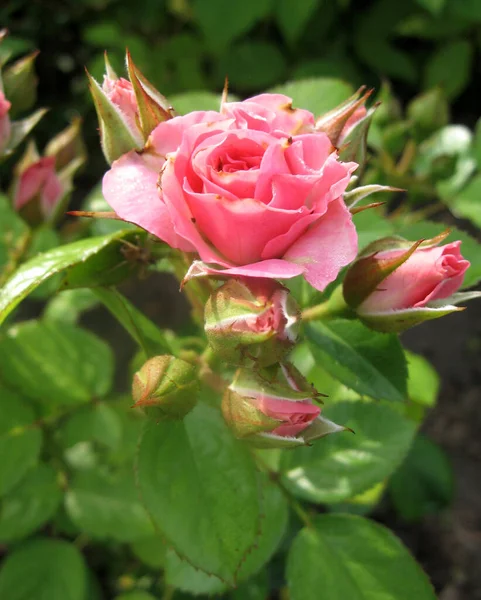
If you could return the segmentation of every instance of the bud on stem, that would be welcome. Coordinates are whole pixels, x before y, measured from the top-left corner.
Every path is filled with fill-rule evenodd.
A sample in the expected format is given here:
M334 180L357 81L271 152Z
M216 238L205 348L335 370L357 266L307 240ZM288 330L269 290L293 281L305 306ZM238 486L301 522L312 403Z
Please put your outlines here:
M213 350L227 362L238 365L246 365L254 363L260 366L267 366L280 361L293 346L297 337L300 312L297 304L290 294L289 290L272 279L231 279L212 293L205 307L205 329L208 340Z
M152 417L157 421L169 419L182 419L196 405L198 384L197 369L194 365L184 360L168 355L160 355L148 360L134 376L132 391L134 407L143 409L146 414Z

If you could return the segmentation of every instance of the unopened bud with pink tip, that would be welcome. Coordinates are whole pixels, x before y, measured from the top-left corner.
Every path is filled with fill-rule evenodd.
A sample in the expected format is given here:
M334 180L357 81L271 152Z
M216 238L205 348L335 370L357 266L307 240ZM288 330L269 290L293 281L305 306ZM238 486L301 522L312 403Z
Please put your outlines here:
M209 343L215 352L225 361L237 365L246 365L254 363L260 366L267 366L280 361L293 346L297 338L300 315L299 307L288 290L273 279L231 279L214 291L207 302L205 309L205 330Z
M448 232L430 240L423 240L413 243L397 237L385 238L368 246L348 271L343 283L344 299L362 321L371 328L385 332L399 332L415 325L463 309L455 305L481 295L479 292L456 293L463 283L464 275L470 264L462 255L460 249L461 242L457 241L441 246L437 245L450 233Z
M2 90L0 88L0 156L2 155L7 147L10 138L11 128L11 124L9 115L9 111L11 107L11 103L7 100Z
M181 419L191 411L197 402L198 381L197 368L192 364L184 360L168 355L161 355L149 359L134 376L133 381L132 392L134 403L134 407L143 409L146 414L157 421L169 419Z
M342 431L346 429L321 416L320 395L292 365L285 363L269 369L254 371L240 368L236 374L234 380L224 394L222 402L222 411L224 418L236 437L243 439L258 447L269 448L286 448L309 444L314 440L334 432Z
M100 127L101 143L105 158L110 164L124 154L134 149L141 150L146 142L152 130L161 122L174 117L173 109L169 106L167 101L142 74L133 62L127 51L127 68L130 80L117 77L105 56L106 72L102 86L88 74L90 90L96 109Z

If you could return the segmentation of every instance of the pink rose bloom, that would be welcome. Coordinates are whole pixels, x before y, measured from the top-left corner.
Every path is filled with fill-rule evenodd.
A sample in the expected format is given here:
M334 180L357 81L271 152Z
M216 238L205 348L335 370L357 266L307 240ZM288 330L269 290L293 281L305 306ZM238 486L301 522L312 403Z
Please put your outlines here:
M443 246L416 249L414 253L400 266L391 274L382 281L377 290L370 294L358 307L358 313L362 315L413 308L421 308L434 301L450 297L458 290L463 281L464 275L470 264L460 253L460 240ZM375 255L376 260L389 260L394 259L404 254L406 249L382 251Z
M275 435L283 437L294 437L311 425L316 418L320 415L320 407L316 406L309 401L293 401L269 397L265 396L260 398L252 399L252 404L267 416L282 422L279 426L270 432L271 435Z
M8 143L10 137L11 127L10 119L8 113L11 107L11 103L6 99L2 91L0 91L0 154L5 149Z
M103 183L104 196L120 218L136 224L154 234L174 248L197 253L205 264L193 264L198 274L222 273L228 276L287 278L302 274L319 291L336 278L341 268L350 263L357 254L357 237L350 213L343 200L343 194L357 165L340 161L326 134L314 131L314 117L309 111L293 109L290 98L276 94L263 94L238 103L225 103L220 112L198 111L160 123L153 131L143 152L130 152L114 162Z
M132 84L127 80L123 78L115 79L111 79L105 76L102 88L108 97L117 107L123 115L127 124L132 132L136 132L142 139L142 134L140 130L138 106Z
M43 214L46 216L50 215L63 196L65 192L64 186L58 177L55 168L55 157L43 157L25 169L20 175L16 185L14 197L14 208L18 211L28 203L37 198L40 200L40 204Z

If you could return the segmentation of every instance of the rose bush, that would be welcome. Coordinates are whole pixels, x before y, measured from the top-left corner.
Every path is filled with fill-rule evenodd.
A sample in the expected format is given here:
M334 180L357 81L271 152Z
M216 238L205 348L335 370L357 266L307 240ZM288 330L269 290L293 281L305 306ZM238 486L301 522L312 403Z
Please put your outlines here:
M343 195L357 164L341 161L327 134L316 130L313 115L307 111L293 108L291 98L275 94L263 94L242 102L225 103L219 111L198 111L160 123L153 131L143 151L132 151L115 161L103 181L103 194L120 218L135 223L179 250L198 253L202 261L211 265L209 273L222 270L222 274L274 278L289 278L302 274L311 285L320 290L335 279L341 268L350 263L357 254L357 237L350 213L343 200Z

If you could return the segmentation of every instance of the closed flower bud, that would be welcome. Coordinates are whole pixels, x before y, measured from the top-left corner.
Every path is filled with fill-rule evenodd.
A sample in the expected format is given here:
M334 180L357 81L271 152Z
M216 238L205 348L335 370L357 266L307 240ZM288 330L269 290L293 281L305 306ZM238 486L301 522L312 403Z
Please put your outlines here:
M461 242L457 241L441 246L437 244L447 236L447 232L429 241L408 242L400 238L386 238L370 245L349 269L343 284L344 297L347 303L364 323L374 329L385 332L399 332L415 325L462 309L456 306L457 303L479 296L479 292L456 293L461 285L469 263L461 254L460 249Z
M0 88L0 158L7 147L10 138L11 128L11 124L9 115L9 111L11 107L11 103L7 100L4 94Z
M205 311L205 329L208 340L212 348L224 361L243 366L254 363L260 366L267 366L280 361L292 347L297 337L300 312L297 304L290 294L289 290L274 280L262 279L231 279L213 292L206 304Z
M222 402L222 411L224 418L236 437L243 439L260 448L286 448L309 444L312 441L328 434L346 429L330 421L321 416L321 409L318 403L320 395L291 364L282 364L277 367L262 371L254 371L239 369L233 381L224 394Z
M110 66L106 56L106 72L102 86L92 77L88 74L90 89L99 120L102 150L106 159L110 164L131 150L139 150L143 148L146 141L152 130L161 122L173 117L173 110L168 104L167 100L153 87L134 64L129 53L127 53L127 65L130 81L123 78L118 78Z
M22 158L14 169L15 176L12 186L12 192L13 206L30 225L35 226L40 224L50 218L65 195L67 190L65 184L58 175L55 164L55 157L51 156L40 157L34 145L30 144Z
M134 403L134 407L143 409L145 413L158 421L169 419L181 419L189 413L196 404L198 384L197 369L193 364L169 355L161 355L149 359L134 376L133 381L132 392Z

